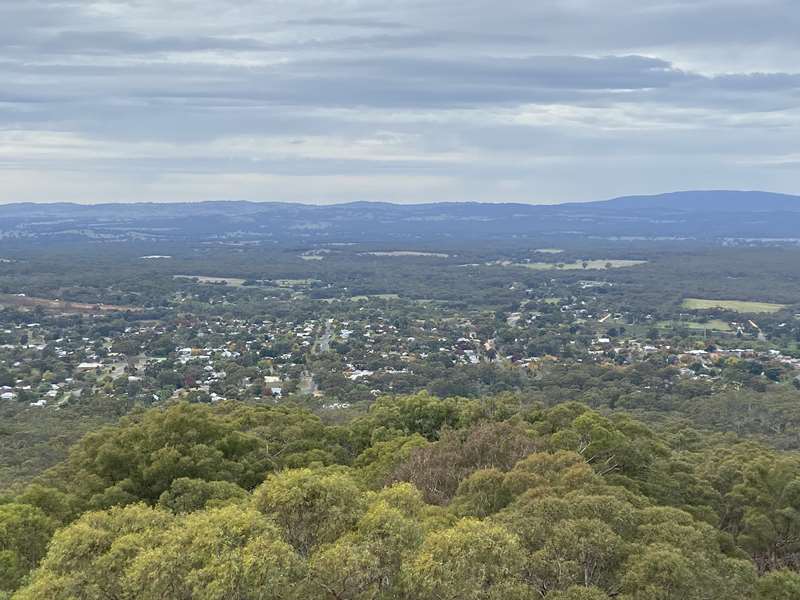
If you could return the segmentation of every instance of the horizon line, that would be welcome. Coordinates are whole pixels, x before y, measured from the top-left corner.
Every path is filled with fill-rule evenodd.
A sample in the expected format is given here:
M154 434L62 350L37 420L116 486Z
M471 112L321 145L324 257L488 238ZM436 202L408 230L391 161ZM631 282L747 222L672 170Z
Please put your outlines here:
M398 206L426 206L442 204L463 205L507 205L530 206L554 206L601 203L624 199L643 198L655 198L672 195L699 193L764 194L800 199L800 194L754 189L735 189L714 188L710 189L687 189L645 194L630 194L593 200L575 200L559 202L543 201L519 202L463 200L445 200L421 202L403 202L384 200L358 200L335 202L324 202L316 203L307 201L268 200L222 199L185 200L175 201L166 200L81 202L75 201L0 201L0 207L27 206L66 206L89 207L175 205L229 204L294 205L315 208L364 204Z

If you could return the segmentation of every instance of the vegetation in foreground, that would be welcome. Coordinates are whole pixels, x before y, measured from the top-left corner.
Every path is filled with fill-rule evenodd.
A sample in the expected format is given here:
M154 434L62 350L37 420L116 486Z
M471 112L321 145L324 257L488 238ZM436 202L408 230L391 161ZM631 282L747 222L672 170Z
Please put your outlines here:
M606 418L579 404L567 403L548 409L522 404L512 396L474 400L418 395L378 400L367 414L344 425L327 425L308 411L289 406L263 407L230 402L214 406L181 403L136 414L81 439L64 462L0 505L0 588L12 599L292 599L478 599L627 600L792 599L799 595L798 553L800 546L800 457L727 436L702 434L689 429L658 434L626 416Z

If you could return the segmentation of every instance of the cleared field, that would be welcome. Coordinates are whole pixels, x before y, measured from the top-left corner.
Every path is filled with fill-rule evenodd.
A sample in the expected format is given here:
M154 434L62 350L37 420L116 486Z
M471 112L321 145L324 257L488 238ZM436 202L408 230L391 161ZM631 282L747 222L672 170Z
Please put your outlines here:
M409 251L377 251L375 252L369 252L359 253L362 255L366 255L384 257L425 257L448 258L450 255L444 253Z
M685 327L691 330L708 330L724 332L729 332L733 330L727 322L717 319L713 319L705 323L673 321L662 321L656 324L659 328L668 328L674 326Z
M559 254L564 252L564 250L556 248L538 248L540 249L536 249L533 251L537 253L550 254Z
M273 282L280 287L284 287L309 286L315 283L319 283L318 279L278 279Z
M45 310L62 313L71 313L100 314L110 312L141 312L143 309L139 307L115 305L103 304L93 304L15 295L0 294L0 306L35 307L40 307Z
M634 260L614 260L601 259L597 260L577 261L570 263L555 263L543 262L521 263L514 263L509 266L523 267L535 270L598 270L631 267L644 264L648 261Z
M397 294L376 294L372 295L363 295L353 296L348 299L354 301L366 301L370 299L395 300L401 297Z
M331 253L330 249L325 248L319 249L308 250L302 253L298 256L303 260L312 261L321 260Z
M235 287L242 287L246 280L242 278L216 277L192 275L174 275L174 279L195 279L202 284L220 284Z
M721 308L742 313L774 313L787 308L787 305L771 303L733 300L719 300L692 298L685 298L682 304L683 308L691 310L704 310Z

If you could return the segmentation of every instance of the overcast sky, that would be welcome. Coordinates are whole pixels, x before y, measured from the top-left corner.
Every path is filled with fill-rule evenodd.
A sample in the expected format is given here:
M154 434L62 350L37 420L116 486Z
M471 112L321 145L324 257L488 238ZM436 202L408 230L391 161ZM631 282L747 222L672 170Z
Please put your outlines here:
M324 203L359 200L556 202L700 188L755 189L800 193L800 2L793 0L217 0L0 0L0 202L31 201L115 202L238 199Z

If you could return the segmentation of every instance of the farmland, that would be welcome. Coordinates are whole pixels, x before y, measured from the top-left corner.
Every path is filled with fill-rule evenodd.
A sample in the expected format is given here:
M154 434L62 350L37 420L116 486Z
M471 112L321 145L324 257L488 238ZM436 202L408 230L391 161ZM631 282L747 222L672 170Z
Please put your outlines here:
M630 267L646 264L647 261L637 260L620 260L594 259L596 260L577 261L569 263L534 262L526 263L514 263L508 266L524 267L535 270L599 270Z
M373 252L365 252L360 254L381 257L426 257L445 258L449 258L449 254L434 252L408 251L377 251Z
M663 321L658 323L659 328L667 328L677 326L684 327L690 330L703 331L703 330L723 332L728 332L732 331L730 324L720 319L713 319L703 323L691 321Z
M44 310L65 314L97 314L128 311L133 312L139 312L143 309L139 307L115 305L98 303L94 304L34 297L30 297L23 294L14 295L8 294L0 294L0 310L4 307L17 307L28 309L39 307Z
M695 298L687 298L682 302L682 307L691 310L702 310L723 309L743 313L776 313L788 307L783 304L779 304L762 302L731 300L719 300Z
M182 279L197 280L197 282L202 284L223 285L234 287L242 287L246 280L242 278L230 277L216 277L192 275L175 275L174 279Z
M362 301L366 301L372 298L383 300L396 300L401 297L397 294L374 294L370 295L359 295L350 297L349 300L356 302Z

